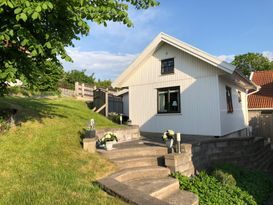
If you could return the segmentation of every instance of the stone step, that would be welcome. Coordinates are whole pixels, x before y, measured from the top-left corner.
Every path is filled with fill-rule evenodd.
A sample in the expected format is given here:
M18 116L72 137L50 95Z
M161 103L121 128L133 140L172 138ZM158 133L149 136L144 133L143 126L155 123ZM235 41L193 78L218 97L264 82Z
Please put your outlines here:
M132 181L133 180L142 179L146 178L147 179L152 179L166 177L170 174L170 170L168 168L156 166L151 166L149 167L140 167L124 169L111 175L110 177L120 182Z
M185 176L190 177L194 175L195 175L195 168L193 167L191 168L190 168L180 173Z
M164 166L164 157L154 156L141 156L139 157L129 157L113 159L113 162L121 169L131 168L136 167L155 166Z
M98 152L102 154L111 160L119 158L132 157L151 156L164 156L168 152L167 148L158 146L154 146L150 147L142 147L130 148L111 150L112 151L99 150Z
M199 203L198 197L192 193L187 191L180 190L178 191L173 193L167 197L162 199L164 201L171 205L198 205Z
M126 184L133 188L143 192L149 195L158 199L162 199L165 198L171 194L175 192L179 191L179 184L178 180L170 177L164 177L166 178L152 179L143 179L131 181L126 182Z

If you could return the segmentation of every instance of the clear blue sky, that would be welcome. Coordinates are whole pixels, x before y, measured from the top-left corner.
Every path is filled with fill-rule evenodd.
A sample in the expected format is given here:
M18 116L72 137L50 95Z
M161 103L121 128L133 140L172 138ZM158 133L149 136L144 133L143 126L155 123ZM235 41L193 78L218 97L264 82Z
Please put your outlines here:
M160 0L160 6L143 11L139 11L131 9L129 13L134 23L134 28L128 28L121 24L117 23L109 23L107 28L90 23L91 29L90 34L79 41L75 41L75 48L67 48L68 52L74 60L73 64L64 63L65 70L74 69L86 69L89 74L93 72L97 78L106 79L113 79L126 68L129 64L147 45L159 32L164 32L216 56L221 56L221 58L230 61L234 55L250 52L261 52L273 59L273 0L231 0L227 1L215 0Z

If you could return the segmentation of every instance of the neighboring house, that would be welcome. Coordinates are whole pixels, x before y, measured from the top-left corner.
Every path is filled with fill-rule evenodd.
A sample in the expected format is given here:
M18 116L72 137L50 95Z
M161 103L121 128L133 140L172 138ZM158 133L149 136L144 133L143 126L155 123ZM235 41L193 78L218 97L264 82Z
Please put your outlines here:
M249 125L253 128L253 134L259 136L267 138L271 138L272 143L273 141L273 70L269 70L267 71L257 71L251 73L250 78L254 83L260 86L259 91L250 91L248 98L249 121Z
M254 113L259 113L259 114L263 113L268 114L268 113L272 114L273 112L273 70L269 70L265 71L260 71L252 72L250 76L250 80L251 80L256 84L261 87L258 91L250 93L248 97L248 105L250 116Z
M247 89L257 89L257 86L238 72L234 66L219 59L207 53L166 34L160 33L140 55L113 83L113 87L124 88L128 88L129 92L129 116L133 124L139 125L142 132L157 133L161 133L167 129L172 129L177 132L188 135L224 136L233 133L243 133L248 125L247 100Z

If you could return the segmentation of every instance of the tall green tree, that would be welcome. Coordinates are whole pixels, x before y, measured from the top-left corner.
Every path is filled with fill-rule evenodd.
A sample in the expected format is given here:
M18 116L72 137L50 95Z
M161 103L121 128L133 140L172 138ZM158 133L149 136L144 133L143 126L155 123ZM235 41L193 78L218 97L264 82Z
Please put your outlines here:
M76 82L83 83L90 85L94 85L95 84L95 80L94 73L93 73L90 75L86 74L86 70L80 70L82 71L76 70L72 70L65 73L64 78L60 83L61 88L62 87L65 87L70 89L74 89L75 85Z
M249 76L252 71L266 70L270 70L273 69L273 62L271 61L266 57L259 53L248 53L244 54L235 56L235 58L232 62L232 64L236 66L244 75Z
M27 83L34 83L26 73L34 70L42 76L44 72L46 61L50 60L52 62L59 64L58 56L68 61L72 61L64 49L68 46L73 46L73 39L79 40L81 35L87 35L89 32L88 20L106 26L108 21L120 22L129 27L133 25L128 15L128 9L130 5L138 9L146 9L158 5L157 0L38 0L1 0L0 5L0 95L6 90L6 81L13 81L17 78Z
M105 88L110 88L112 83L112 81L110 80L102 80L98 79L95 83L96 86L102 88L100 87Z

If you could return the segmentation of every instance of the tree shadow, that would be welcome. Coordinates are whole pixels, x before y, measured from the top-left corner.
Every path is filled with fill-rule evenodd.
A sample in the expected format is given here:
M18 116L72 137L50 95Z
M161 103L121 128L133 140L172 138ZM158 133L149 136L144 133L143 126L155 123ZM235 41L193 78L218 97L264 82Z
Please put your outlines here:
M69 110L75 110L76 108L61 104L55 103L45 100L32 98L14 97L1 97L0 100L0 111L4 113L6 109L7 110L13 109L17 111L14 116L15 122L16 125L20 125L22 123L29 121L37 121L42 123L44 118L53 118L57 117L66 118L68 117L65 112L60 112L59 108L65 108L69 113Z

